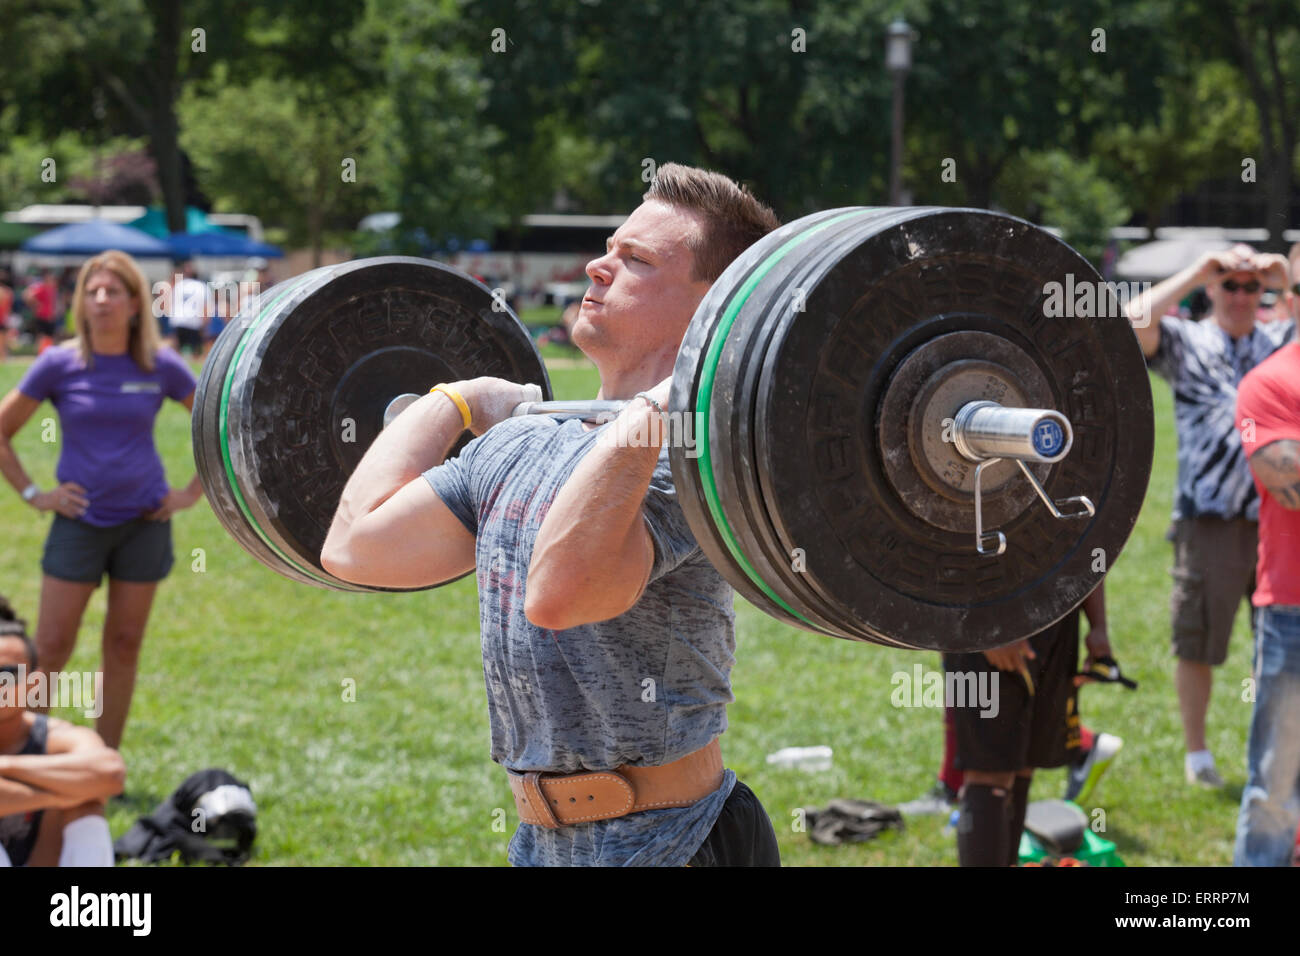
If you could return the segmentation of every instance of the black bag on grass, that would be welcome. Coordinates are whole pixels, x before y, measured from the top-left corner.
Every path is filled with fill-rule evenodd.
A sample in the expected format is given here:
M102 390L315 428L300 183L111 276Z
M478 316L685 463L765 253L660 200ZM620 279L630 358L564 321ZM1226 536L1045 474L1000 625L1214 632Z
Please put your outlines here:
M184 863L204 862L237 865L248 861L256 834L256 808L248 786L224 770L212 768L193 774L149 816L141 817L132 828L113 844L117 859L138 859L145 862L168 862L178 851Z

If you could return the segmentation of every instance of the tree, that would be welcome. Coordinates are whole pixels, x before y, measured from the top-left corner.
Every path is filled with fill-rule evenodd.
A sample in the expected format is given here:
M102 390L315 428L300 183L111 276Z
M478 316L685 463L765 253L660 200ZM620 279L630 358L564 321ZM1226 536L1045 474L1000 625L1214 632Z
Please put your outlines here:
M1048 150L1019 156L1010 161L997 198L1007 211L1027 219L1060 229L1063 239L1094 264L1100 263L1112 229L1130 219L1131 211L1125 204L1120 190L1100 174L1098 161L1092 158L1081 160L1062 150Z
M1180 35L1189 50L1206 59L1220 59L1233 65L1243 76L1257 115L1259 155L1255 170L1266 192L1266 225L1270 234L1269 247L1281 250L1285 245L1282 234L1289 224L1297 155L1297 117L1300 113L1300 80L1295 67L1300 61L1300 7L1284 0L1188 0L1179 16ZM1238 158L1241 163L1254 158L1244 154Z
M366 64L374 49L363 44L348 47L344 42L364 10L349 0L282 0L270 7L244 0L12 0L0 46L0 87L14 89L22 129L52 138L68 128L146 137L155 166L171 230L182 231L185 225L185 162L179 151L180 130L175 107L187 85L209 79L219 67L238 75L281 73L350 95L357 87L373 81L375 74ZM107 106L99 117L90 108L100 95Z
M1103 131L1094 139L1103 172L1118 186L1128 204L1142 213L1145 224L1153 230L1160 225L1163 212L1181 195L1196 188L1201 182L1240 168L1241 157L1256 152L1259 143L1256 110L1245 91L1240 73L1222 61L1209 61L1192 70L1180 70L1161 79L1163 102L1157 119L1136 126L1123 122Z
M1007 165L1022 154L1064 149L1076 156L1089 155L1095 135L1116 121L1145 122L1159 107L1160 91L1155 82L1168 62L1167 3L1152 0L1139 3L1086 0L1054 5L1033 0L930 0L908 15L918 34L908 88L909 166L917 200L988 208Z
M590 212L625 210L645 191L654 168L669 160L712 167L748 183L783 216L795 216L834 201L861 201L883 186L888 131L875 119L889 92L882 67L885 2L819 5L799 0L647 0L633 5L594 1L579 5L553 0L522 6L508 0L488 0L473 7L472 17L480 44L483 74L492 83L485 119L507 132L507 143L539 146L551 156L560 145L585 157L576 178L571 167L557 168L547 195L554 195L557 178L569 195L590 197ZM568 139L552 126L546 143L534 144L523 127L544 114L556 115ZM529 177L532 203L545 193L546 176ZM488 43L495 29L504 40L495 50ZM535 174L547 167L533 159L526 169Z
M358 93L349 100L326 99L316 90L293 81L261 77L239 85L215 83L210 93L188 88L179 105L183 129L181 141L193 160L198 174L220 208L250 210L285 228L290 243L309 245L318 266L326 239L350 232L360 218L375 207L387 175L381 140L386 118L385 105L379 98Z

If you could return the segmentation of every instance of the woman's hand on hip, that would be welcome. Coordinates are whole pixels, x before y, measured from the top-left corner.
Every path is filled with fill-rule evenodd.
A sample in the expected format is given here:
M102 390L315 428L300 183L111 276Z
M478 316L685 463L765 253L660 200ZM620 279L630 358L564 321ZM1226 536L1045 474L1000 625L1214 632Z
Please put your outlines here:
M159 508L145 516L148 520L159 521L168 520L175 513L193 506L202 494L201 489L197 495L184 489L169 489Z
M33 496L32 505L41 511L54 511L66 517L76 519L84 516L89 504L85 488L73 482L65 482L50 491Z

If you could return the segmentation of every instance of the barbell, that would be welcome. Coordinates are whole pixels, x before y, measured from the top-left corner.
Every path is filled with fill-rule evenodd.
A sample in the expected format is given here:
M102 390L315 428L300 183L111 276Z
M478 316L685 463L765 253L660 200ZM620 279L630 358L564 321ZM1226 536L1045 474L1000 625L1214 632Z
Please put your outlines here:
M684 431L668 444L677 497L702 551L738 593L772 616L798 627L847 639L948 651L986 650L1038 632L1074 609L1109 570L1132 530L1146 490L1154 442L1151 396L1143 357L1127 321L1092 266L1064 242L1020 219L977 209L859 207L822 212L788 223L751 246L713 284L688 326L674 369L669 411ZM339 590L376 591L337 579L322 568L318 556L346 479L406 393L424 394L432 383L490 375L539 385L543 400L516 413L606 420L620 403L553 403L546 369L524 326L485 285L438 262L386 256L314 270L270 291L223 330L200 376L192 423L200 479L223 526L261 563L296 581ZM1054 282L1096 283L1100 314L1062 318L1044 306Z

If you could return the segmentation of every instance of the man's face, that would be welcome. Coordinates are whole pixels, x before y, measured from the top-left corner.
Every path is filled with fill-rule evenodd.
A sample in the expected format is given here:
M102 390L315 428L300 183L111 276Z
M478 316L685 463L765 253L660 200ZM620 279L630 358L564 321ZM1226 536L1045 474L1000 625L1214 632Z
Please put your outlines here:
M619 356L617 363L627 366L626 356L639 355L651 362L664 353L674 357L690 320L711 283L693 278L694 256L687 241L700 234L704 224L696 213L650 200L640 205L607 242L607 254L590 261L585 270L592 281L571 332L574 343L597 362Z
M1207 283L1206 292L1213 305L1215 313L1235 325L1248 325L1255 320L1263 292L1263 285L1258 274L1252 271L1243 270L1225 274Z
M1214 314L1230 325L1249 327L1254 324L1264 292L1264 283L1260 279L1260 274L1247 267L1233 272L1225 272L1205 284L1205 291L1214 307ZM1229 250L1235 254L1239 265L1251 265L1251 259L1255 252L1252 247L1237 244Z

